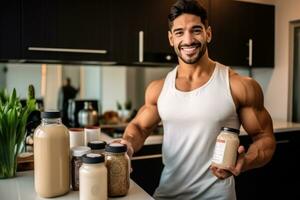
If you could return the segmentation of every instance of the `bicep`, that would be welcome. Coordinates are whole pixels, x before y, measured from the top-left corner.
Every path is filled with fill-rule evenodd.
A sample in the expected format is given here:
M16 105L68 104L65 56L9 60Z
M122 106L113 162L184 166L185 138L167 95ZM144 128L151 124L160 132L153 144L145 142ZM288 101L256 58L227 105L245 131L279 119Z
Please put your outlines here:
M264 102L263 93L260 87L256 81L252 80L248 80L244 86L245 92L241 101L239 110L239 114L240 120L246 132L254 139L264 136L269 135L273 135L273 127L272 120L269 113L264 106Z

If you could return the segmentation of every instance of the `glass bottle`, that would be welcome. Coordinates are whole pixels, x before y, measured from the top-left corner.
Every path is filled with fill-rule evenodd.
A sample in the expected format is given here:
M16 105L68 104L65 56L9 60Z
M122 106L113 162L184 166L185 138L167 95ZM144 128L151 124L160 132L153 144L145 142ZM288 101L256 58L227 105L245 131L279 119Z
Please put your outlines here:
M41 115L42 119L42 123L37 127L34 133L34 179L35 189L38 195L46 198L59 196L64 194L68 192L70 187L69 180L69 134L68 130L62 123L61 119L60 112L53 112L43 112Z

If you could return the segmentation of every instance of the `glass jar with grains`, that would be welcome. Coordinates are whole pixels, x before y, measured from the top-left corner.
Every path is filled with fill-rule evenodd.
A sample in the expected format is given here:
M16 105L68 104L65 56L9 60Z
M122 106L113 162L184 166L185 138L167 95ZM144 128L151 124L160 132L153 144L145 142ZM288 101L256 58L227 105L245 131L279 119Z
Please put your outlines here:
M111 143L106 146L105 151L105 161L108 173L108 196L112 197L123 196L127 195L130 185L130 178L129 180L130 172L130 161L128 156L126 152L127 152L127 146L123 144L117 143Z
M234 167L236 163L239 144L239 138L238 136L240 132L238 129L223 127L220 133L217 138L214 153L212 160L212 166L215 166L222 169L227 169L230 167Z
M74 191L78 191L79 189L79 170L82 164L82 156L86 154L91 152L91 148L90 147L82 146L76 146L71 149L72 154L71 165L71 173L72 179L71 184L72 182L72 188Z

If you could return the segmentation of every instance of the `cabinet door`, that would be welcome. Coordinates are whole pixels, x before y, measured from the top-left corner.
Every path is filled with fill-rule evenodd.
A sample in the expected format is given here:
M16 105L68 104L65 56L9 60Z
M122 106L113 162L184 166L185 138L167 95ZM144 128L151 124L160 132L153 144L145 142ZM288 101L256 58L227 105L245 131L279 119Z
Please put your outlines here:
M16 0L10 0L12 1L5 0L5 1L1 3L0 10L0 60L15 59L20 58L20 32L21 22L20 13L21 6L20 1Z
M143 1L137 0L123 1L115 0L111 0L112 12L111 10L112 18L112 30L111 32L113 40L112 41L112 45L114 50L113 55L116 60L120 63L127 64L138 63L139 59L139 32L145 29L146 24L144 22L142 16L146 13L143 13L143 5L144 7Z
M271 5L255 4L250 4L253 9L250 9L254 12L250 15L253 16L252 26L253 42L253 67L274 67L274 47L275 41L274 37L275 33L275 7Z
M168 24L168 16L171 7L175 1L173 0L146 0L144 2L145 6L145 14L143 15L146 25L146 29L142 31L144 31L144 62L162 62L160 63L169 62L177 62L177 57L172 47L170 46L168 38L168 33L169 29Z
M274 6L268 5L249 3L230 0L212 0L210 3L211 12L210 16L213 35L212 42L209 47L210 51L209 51L212 58L227 65L235 66L258 67L274 67Z
M298 180L300 177L298 173L296 173L298 166L294 164L295 160L299 154L299 142L300 134L298 130L293 132L284 132L275 134L277 144L275 152L270 162L264 166L259 168L250 170L242 173L239 176L235 177L236 181L236 187L237 199L249 200L256 199L299 199L300 195L297 191L298 189L298 185L294 183L294 180ZM241 136L241 144L248 148L251 142L250 138L247 136Z
M25 58L38 59L80 60L102 60L109 61L111 52L110 39L110 19L108 14L110 9L108 0L93 0L85 1L77 0L73 1L45 0L27 0L23 2L23 46Z
M248 16L244 12L245 10L237 5L235 1L229 0L212 0L210 3L210 23L212 30L212 40L209 46L209 53L212 59L216 60L224 64L234 66L247 66L248 64L247 58L248 54L248 49L247 45L249 32L247 31L248 27L243 19L243 23L241 23L240 18Z
M57 47L64 49L74 49L80 53L70 53L60 54L60 59L73 60L102 60L109 61L111 52L110 41L110 19L109 15L110 11L110 7L109 0L90 0L86 1L78 0L57 0Z
M43 59L57 59L58 53L51 51L46 51L35 49L36 48L56 48L57 46L56 36L57 26L57 12L56 5L55 1L41 0L26 0L22 2L22 53L23 57L30 60Z
M157 0L144 0L142 1L138 0L122 1L114 0L112 8L114 14L113 19L113 39L114 37L113 45L118 59L121 63L138 64L151 64L155 62L163 63L172 62L176 62L177 58L169 44L168 39L168 20L167 18L171 5L176 1L172 0L165 0L161 1Z

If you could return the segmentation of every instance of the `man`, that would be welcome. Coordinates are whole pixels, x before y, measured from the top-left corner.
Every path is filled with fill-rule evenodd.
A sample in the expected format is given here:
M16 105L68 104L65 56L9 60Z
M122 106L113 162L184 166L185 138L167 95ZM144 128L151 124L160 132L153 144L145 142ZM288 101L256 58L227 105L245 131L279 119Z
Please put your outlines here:
M58 99L58 107L61 112L62 110L62 121L65 125L69 125L68 120L68 108L69 100L71 99L75 99L76 96L79 90L74 88L71 83L71 79L68 77L64 80L63 85L60 89Z
M159 185L154 194L155 199L189 200L194 199L213 199L232 200L236 199L233 175L237 176L244 171L265 165L271 158L275 149L275 141L273 133L272 119L263 104L263 94L258 82L248 77L243 77L235 73L232 69L210 59L208 55L207 44L212 40L212 32L208 24L206 11L194 0L179 0L172 6L169 16L169 42L174 49L178 57L179 64L162 80L153 81L146 90L145 103L126 129L121 143L127 144L129 156L141 148L145 140L155 126L162 120L164 129L163 148L163 158L164 166ZM253 141L246 153L243 146L239 146L236 166L224 170L210 166L217 136L223 126L239 129L241 124L251 137Z

